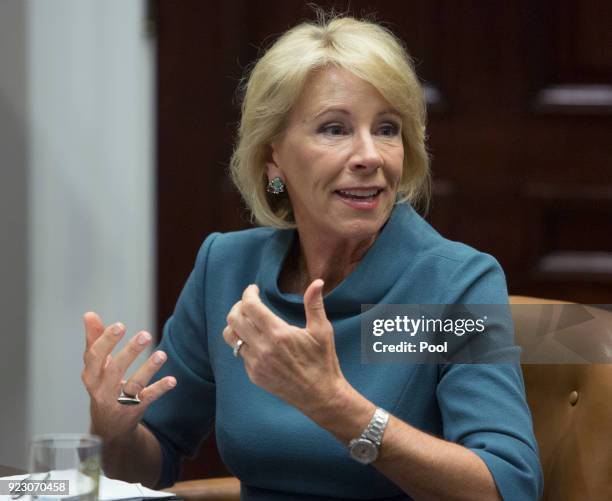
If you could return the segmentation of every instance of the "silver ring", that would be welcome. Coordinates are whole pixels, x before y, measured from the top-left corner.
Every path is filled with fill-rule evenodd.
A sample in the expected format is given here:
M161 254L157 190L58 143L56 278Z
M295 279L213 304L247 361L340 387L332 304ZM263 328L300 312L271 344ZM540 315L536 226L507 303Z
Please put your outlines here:
M245 342L241 339L239 339L233 347L233 353L234 357L238 357L239 356L239 352L244 343Z
M124 391L123 384L121 387L121 391L119 397L117 398L117 402L123 405L135 405L140 404L141 401L138 394L132 396L125 393Z

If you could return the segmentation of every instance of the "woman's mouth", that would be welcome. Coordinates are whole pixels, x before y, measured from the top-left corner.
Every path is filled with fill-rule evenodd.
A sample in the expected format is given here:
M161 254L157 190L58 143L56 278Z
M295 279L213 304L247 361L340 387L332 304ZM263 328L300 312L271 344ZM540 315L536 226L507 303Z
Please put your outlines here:
M374 209L378 206L379 200L379 195L384 189L372 188L370 189L358 189L336 190L334 193L347 205L355 209L366 210Z

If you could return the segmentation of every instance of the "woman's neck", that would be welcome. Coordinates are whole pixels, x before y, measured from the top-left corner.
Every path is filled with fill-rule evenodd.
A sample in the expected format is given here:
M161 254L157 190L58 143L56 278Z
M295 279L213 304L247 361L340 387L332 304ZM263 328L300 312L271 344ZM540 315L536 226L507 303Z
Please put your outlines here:
M376 235L360 240L336 240L321 238L304 238L298 230L297 236L287 257L282 271L279 285L283 291L303 295L308 286L317 278L323 279L325 283L323 293L327 294L343 281L352 271L365 255L376 239Z

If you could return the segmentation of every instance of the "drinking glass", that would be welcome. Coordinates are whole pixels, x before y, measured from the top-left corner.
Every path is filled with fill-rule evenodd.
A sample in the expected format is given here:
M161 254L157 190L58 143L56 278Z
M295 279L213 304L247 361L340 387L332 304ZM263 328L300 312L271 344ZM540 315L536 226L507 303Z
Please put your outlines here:
M59 496L54 493L53 486L48 486L48 491L37 497L48 499L70 498L70 501L98 501L99 481L101 466L101 456L102 442L100 437L83 434L51 434L36 437L31 441L29 471L31 480L38 481L45 480L49 482L56 480L68 480L69 486L69 496Z

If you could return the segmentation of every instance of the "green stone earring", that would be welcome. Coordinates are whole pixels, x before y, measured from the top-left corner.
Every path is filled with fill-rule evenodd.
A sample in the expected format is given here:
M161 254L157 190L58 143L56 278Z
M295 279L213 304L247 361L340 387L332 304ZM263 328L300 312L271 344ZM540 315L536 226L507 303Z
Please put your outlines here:
M267 186L266 191L274 195L277 195L282 193L285 192L285 185L281 179L281 178L277 176L270 180Z

